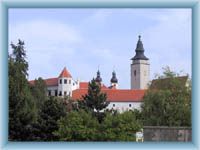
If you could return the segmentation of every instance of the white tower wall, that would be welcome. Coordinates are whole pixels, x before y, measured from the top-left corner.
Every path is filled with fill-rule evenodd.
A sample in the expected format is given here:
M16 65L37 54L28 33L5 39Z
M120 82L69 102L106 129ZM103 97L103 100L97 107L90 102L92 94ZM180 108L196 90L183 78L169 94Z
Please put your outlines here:
M68 96L72 96L73 82L72 78L61 77L63 78L59 78L58 83L58 96L60 94L60 90L62 92L62 96L66 96L64 95ZM67 83L64 82L65 78L67 81ZM60 80L62 80L62 83L60 83ZM65 93L66 91L66 95Z
M148 87L150 73L149 62L148 60L133 60L133 63L131 65L131 89L147 89Z

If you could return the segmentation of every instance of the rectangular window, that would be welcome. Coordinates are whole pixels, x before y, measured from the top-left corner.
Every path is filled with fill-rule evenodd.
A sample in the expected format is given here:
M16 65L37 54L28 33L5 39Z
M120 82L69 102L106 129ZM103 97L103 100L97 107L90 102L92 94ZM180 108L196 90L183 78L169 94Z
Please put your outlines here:
M69 97L71 94L71 92L69 92Z
M62 84L62 79L60 79L60 84Z
M66 90L65 92L64 90L64 96L68 95L67 94Z
M51 96L51 90L48 90L48 96Z
M55 96L57 96L57 90L55 90Z
M67 79L64 79L64 84L67 84Z
M71 84L71 80L69 80L69 84Z
M115 104L113 104L113 107L115 107Z
M129 108L130 107L133 105L129 104Z
M60 91L59 94L59 96L62 96L62 91Z

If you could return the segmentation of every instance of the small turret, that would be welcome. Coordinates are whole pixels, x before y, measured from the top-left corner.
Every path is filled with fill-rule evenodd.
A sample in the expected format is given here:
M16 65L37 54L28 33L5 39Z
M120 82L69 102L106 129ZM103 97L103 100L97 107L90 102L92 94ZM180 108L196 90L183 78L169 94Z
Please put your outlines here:
M118 79L117 79L115 71L112 72L112 77L110 81L111 83L111 87L117 88L118 86Z
M60 74L58 78L58 95L61 96L72 96L73 80L71 75L67 69L66 68L65 66L64 68Z

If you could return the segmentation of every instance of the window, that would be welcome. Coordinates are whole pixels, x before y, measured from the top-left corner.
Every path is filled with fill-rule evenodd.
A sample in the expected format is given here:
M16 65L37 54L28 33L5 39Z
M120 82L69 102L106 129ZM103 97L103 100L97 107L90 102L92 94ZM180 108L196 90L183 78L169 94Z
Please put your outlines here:
M129 104L129 108L130 107L133 105Z
M68 95L67 94L66 90L65 92L64 90L64 96Z
M64 84L67 84L67 79L64 79Z
M59 94L59 96L62 96L62 91L60 91Z
M136 76L136 70L134 70L134 76Z
M113 104L113 107L115 107L115 104Z
M69 84L71 84L71 80L69 80Z
M62 84L62 79L60 79L60 84Z
M55 90L55 96L57 96L57 90Z
M69 97L71 94L71 92L69 92Z
M48 96L51 96L51 90L48 90Z

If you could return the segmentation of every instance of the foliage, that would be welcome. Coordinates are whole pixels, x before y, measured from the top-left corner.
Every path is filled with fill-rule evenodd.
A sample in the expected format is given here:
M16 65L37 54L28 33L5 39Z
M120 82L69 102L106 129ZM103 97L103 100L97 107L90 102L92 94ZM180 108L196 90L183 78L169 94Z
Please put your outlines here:
M38 122L39 123L35 125L36 129L35 132L35 136L41 141L53 141L58 140L58 137L53 134L54 131L58 130L58 128L57 121L62 117L66 115L66 109L63 100L59 98L55 97L49 97L49 99L45 101L44 102L41 108L40 116Z
M140 130L141 129L141 125L140 121L136 119L135 112L131 111L128 111L121 114L117 113L111 113L107 112L104 121L100 123L99 122L92 114L91 112L87 112L84 110L81 110L77 111L73 111L67 114L67 116L62 118L58 121L59 127L58 131L54 132L55 135L59 136L60 140L65 141L135 141L135 132Z
M9 113L9 140L26 140L29 135L29 130L30 124L35 122L36 120L36 106L32 96L30 90L28 82L26 78L28 74L27 72L28 68L28 64L26 60L26 55L24 47L24 42L20 40L19 40L17 44L18 45L11 44L12 50L13 48L13 53L9 56L8 60L9 64Z
M101 141L135 141L135 133L140 130L142 126L141 125L140 121L136 119L135 113L132 111L127 111L123 113L110 114L110 113L106 115L106 116L103 123L101 124L99 133L101 133L99 139Z
M35 85L31 85L31 92L34 98L36 104L37 110L38 114L39 112L40 111L42 106L43 106L43 104L47 99L46 91L47 89L45 81L40 77L37 79L35 79L34 84Z
M99 122L101 122L104 116L104 113L101 111L104 110L109 104L109 102L105 99L107 99L107 95L106 94L101 92L101 85L99 84L93 79L89 84L88 89L88 95L87 93L84 97L83 95L83 100L80 100L79 102L79 106L81 109L85 109L86 111L90 111L98 118Z
M78 110L80 111L72 111L58 121L59 128L58 131L57 131L53 133L61 139L59 140L70 141L91 141L95 140L95 138L97 131L98 125L98 121L94 118L90 112L87 112L83 110Z
M142 113L144 125L159 126L191 126L191 89L190 89L182 84L179 79L176 75L177 74L168 69L166 69L163 74L164 74L167 79L167 83L166 83L159 89L152 89L150 88L147 92L144 97L144 102L142 106Z

